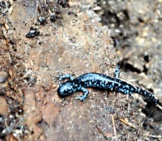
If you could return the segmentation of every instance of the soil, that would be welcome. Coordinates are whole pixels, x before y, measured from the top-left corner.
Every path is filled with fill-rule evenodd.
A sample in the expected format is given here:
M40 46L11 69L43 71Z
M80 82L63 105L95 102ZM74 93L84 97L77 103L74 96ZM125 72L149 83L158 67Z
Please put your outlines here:
M39 141L80 141L84 140L89 141L93 140L98 141L111 140L120 141L149 140L147 141L162 140L162 111L160 107L157 107L146 98L134 93L132 97L120 93L101 91L89 89L90 94L83 102L76 100L75 97L83 93L77 92L66 98L62 98L58 97L57 90L59 86L59 76L65 74L70 74L75 77L88 72L96 72L111 76L113 77L114 71L118 64L120 67L120 78L128 82L132 83L152 92L162 103L162 53L161 40L162 36L161 32L162 4L162 0L157 0L153 1L149 0L124 1L120 0L102 0L98 1L94 0L55 0L51 1L47 0L20 1L7 0L9 1L0 0L0 104L0 140L9 141Z

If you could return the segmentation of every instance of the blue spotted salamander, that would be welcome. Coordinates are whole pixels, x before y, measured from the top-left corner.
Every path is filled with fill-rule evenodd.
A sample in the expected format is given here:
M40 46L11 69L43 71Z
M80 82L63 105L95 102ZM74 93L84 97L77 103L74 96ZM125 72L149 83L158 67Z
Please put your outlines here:
M118 78L118 71L116 74L116 77L112 77L97 73L87 73L80 76L74 79L71 75L66 75L60 76L60 80L66 79L70 79L69 80L63 83L61 83L57 91L59 96L61 97L65 97L68 96L77 91L82 91L83 93L83 95L79 97L75 98L82 101L88 96L89 92L86 88L92 88L109 91L113 91L120 92L124 94L129 94L131 97L132 93L137 93L145 97L146 97L156 105L159 104L161 107L162 105L157 98L150 92L138 87L131 85L133 84L128 83L125 81Z

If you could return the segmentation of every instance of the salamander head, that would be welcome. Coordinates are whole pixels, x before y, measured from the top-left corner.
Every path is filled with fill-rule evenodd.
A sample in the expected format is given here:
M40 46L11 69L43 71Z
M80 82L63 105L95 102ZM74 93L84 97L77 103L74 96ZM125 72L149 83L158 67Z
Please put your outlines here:
M71 95L75 90L73 84L73 82L72 81L68 81L63 83L62 83L57 90L58 95L61 97L65 97Z

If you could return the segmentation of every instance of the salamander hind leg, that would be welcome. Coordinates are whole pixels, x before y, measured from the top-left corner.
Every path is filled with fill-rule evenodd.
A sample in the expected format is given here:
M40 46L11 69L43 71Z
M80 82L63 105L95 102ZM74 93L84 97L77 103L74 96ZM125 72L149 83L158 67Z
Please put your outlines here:
M87 97L89 93L89 91L83 87L79 88L81 89L77 89L83 92L83 95L75 98L76 99L82 101L87 98Z

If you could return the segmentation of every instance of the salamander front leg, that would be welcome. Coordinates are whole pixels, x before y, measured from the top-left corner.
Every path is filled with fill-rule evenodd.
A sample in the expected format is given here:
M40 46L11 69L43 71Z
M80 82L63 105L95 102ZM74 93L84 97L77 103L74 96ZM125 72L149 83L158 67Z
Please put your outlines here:
M89 93L89 91L83 87L82 86L79 90L83 92L83 95L79 97L75 98L76 99L82 101L87 98L87 97Z
M60 82L61 81L65 79L70 79L71 81L74 80L73 76L69 74L65 75L63 75L59 77Z
M118 79L120 74L120 67L117 65L115 70L114 73L115 78Z

